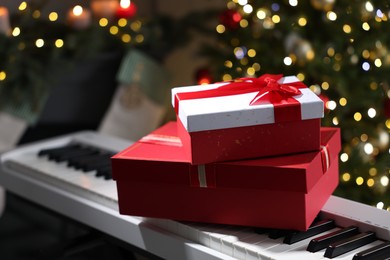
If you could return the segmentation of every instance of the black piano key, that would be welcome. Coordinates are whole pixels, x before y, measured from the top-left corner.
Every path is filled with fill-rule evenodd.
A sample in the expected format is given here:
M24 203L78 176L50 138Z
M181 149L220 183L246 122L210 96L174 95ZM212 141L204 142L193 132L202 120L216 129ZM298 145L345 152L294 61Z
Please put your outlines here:
M362 246L363 246L376 240L376 237L374 232L368 231L370 232L367 232L361 233L351 237L334 243L328 246L326 250L325 251L324 257L329 258L333 258Z
M96 176L99 177L103 176L106 179L113 177L111 175L111 166L107 166L105 167L99 168L97 171Z
M351 227L344 228L328 234L318 237L315 238L311 240L307 248L307 251L312 252L316 252L327 247L331 244L341 240L355 235L359 233L359 229L358 228L354 226L349 226Z
M77 169L79 169L86 166L90 164L93 164L99 162L103 160L110 160L110 159L112 155L107 153L101 153L99 154L87 155L74 158L70 158L68 161L68 166L73 167Z
M295 231L290 230L278 229L274 229L269 232L268 237L272 239L277 239L283 237L284 237L289 234Z
M334 220L322 220L312 224L307 231L299 232L298 231L287 234L283 241L283 243L288 244L292 244L310 237L317 235L321 233L329 230L336 227L335 226Z
M53 155L55 154L49 154L49 159L51 159L57 162L61 162L69 160L69 159L81 156L96 154L98 153L98 151L93 149L87 148L80 148L80 149L68 152L60 154Z
M353 260L371 260L382 259L386 259L390 258L390 241L388 241L376 246L358 253L353 257Z
M104 168L108 166L111 166L111 163L109 159L105 160L102 160L87 164L80 167L78 168L80 169L87 172L88 171L97 170L101 168Z
M254 228L254 232L258 234L267 234L271 232L273 230L270 228Z
M38 152L38 156L43 156L51 154L55 154L62 153L69 151L76 150L76 149L80 149L80 145L76 144L71 144L73 145L69 145L58 147L46 149L43 149Z

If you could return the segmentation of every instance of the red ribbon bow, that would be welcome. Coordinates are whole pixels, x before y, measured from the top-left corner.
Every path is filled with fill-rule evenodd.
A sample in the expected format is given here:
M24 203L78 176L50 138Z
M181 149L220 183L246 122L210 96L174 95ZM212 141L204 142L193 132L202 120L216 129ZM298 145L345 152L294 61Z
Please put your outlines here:
M204 98L209 98L223 96L235 95L249 93L258 91L258 94L248 103L251 105L255 105L267 102L274 103L279 103L292 97L293 96L301 94L300 88L305 88L306 86L301 82L296 82L285 84L277 83L284 76L281 74L276 75L270 74L265 74L257 78L240 78L227 84L214 89L204 90L192 92L187 92L177 93L175 97L175 109L178 113L179 100L184 100Z
M220 91L234 90L238 91L245 90L249 93L252 92L259 91L257 95L250 101L249 105L256 105L265 102L278 103L289 98L290 97L301 94L299 88L306 87L302 84L299 84L300 82L285 84L281 84L277 82L284 76L280 74L279 75L265 74L257 78L241 78L226 85L219 87Z

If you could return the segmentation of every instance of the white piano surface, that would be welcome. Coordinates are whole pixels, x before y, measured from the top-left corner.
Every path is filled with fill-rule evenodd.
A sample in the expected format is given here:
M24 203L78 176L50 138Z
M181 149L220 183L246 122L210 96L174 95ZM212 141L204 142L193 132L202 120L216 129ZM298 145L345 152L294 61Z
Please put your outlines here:
M32 201L93 228L166 259L294 259L298 257L304 259L323 259L323 252L309 253L305 251L308 240L302 241L292 246L278 244L278 240L269 241L271 250L266 250L267 246L259 244L261 236L244 227L226 227L218 230L214 225L189 224L168 220L136 217L120 215L118 210L115 181L97 181L93 174L81 174L63 165L57 165L42 158L38 159L35 155L39 149L61 146L74 140L112 151L119 151L130 145L130 142L90 132L78 133L29 144L3 154L1 158L0 184L15 194ZM378 237L384 240L390 240L390 216L389 212L355 202L332 196L324 207L321 213L322 217L334 219L339 226L345 227L351 225L357 225L361 231L375 231ZM352 259L353 254L364 249L363 247L334 259ZM289 253L279 253L287 248ZM64 179L64 170L69 178ZM366 247L375 245L377 241ZM44 172L45 169L51 172Z

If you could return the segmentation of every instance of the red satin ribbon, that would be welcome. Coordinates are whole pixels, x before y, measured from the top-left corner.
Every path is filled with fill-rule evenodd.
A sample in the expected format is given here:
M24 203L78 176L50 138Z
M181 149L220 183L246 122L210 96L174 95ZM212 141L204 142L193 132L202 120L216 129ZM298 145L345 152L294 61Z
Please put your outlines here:
M214 89L205 90L190 92L176 93L175 98L175 110L178 114L179 104L179 100L183 100L218 97L249 93L258 91L258 93L253 100L248 103L251 105L257 105L265 102L275 104L280 103L283 101L287 101L293 96L301 94L300 88L305 88L306 86L301 82L296 82L285 84L281 84L277 82L284 76L280 74L276 75L272 74L265 74L257 78L241 78Z

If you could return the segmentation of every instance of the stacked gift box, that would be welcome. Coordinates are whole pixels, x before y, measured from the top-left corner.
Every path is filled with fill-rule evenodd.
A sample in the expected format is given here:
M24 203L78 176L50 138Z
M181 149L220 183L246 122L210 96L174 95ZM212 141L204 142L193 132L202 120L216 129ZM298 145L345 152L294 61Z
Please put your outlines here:
M321 128L320 120L323 116L324 105L320 98L295 77L287 77L266 74L258 78L245 78L234 81L203 86L180 87L172 89L172 102L177 115L177 121L168 123L141 139L112 158L113 176L117 183L120 214L178 220L286 229L305 230L309 227L338 184L338 154L341 148L339 128Z

